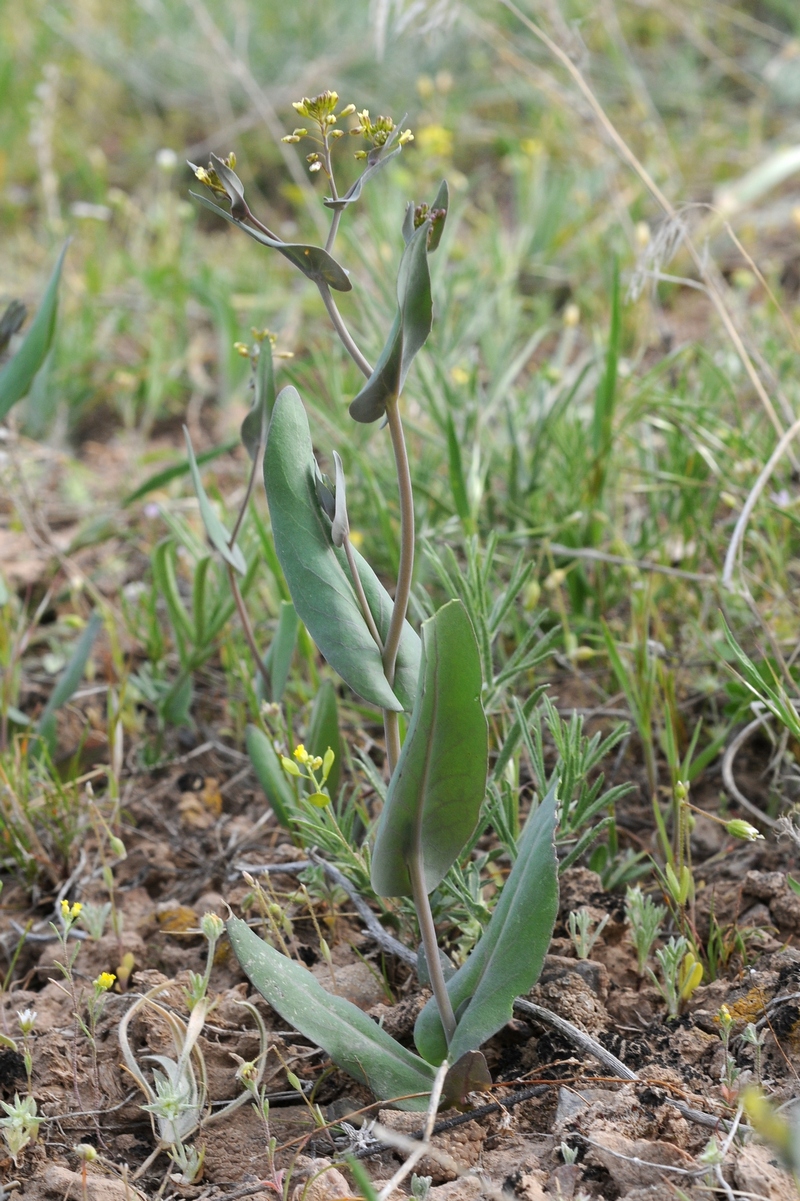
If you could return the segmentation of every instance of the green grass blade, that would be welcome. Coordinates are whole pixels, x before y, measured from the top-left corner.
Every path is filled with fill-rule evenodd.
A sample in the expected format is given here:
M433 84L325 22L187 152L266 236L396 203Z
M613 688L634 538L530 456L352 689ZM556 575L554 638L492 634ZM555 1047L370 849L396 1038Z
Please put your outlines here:
M37 723L37 731L48 746L52 756L55 748L56 726L55 715L58 709L71 698L80 685L86 665L103 622L102 616L98 612L94 611L79 639L69 661L54 687L46 705Z
M37 373L46 359L52 343L55 331L58 305L58 291L64 259L68 246L67 242L61 251L36 314L19 349L0 372L0 421L6 416L15 403L26 395Z
M230 536L215 512L204 489L188 431L184 425L184 433L186 441L190 469L204 527L211 543L225 561L241 575L246 575L246 563L242 552L238 545L229 546Z

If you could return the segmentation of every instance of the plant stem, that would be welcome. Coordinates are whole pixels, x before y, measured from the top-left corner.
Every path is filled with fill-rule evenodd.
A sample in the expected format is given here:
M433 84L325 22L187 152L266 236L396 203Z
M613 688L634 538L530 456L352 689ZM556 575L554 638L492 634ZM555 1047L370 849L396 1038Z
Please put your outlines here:
M449 1048L456 1029L456 1020L445 982L439 955L439 951L429 898L422 875L421 856L417 852L409 857L408 869L412 887L414 905L417 913L422 941L425 953L429 977Z
M254 634L234 570L230 565L226 564L230 586L248 646L267 688L267 695L271 697L271 679L258 648Z
M338 231L338 227L341 220L343 209L337 207L334 212L329 234L325 245L325 249L329 254L332 249ZM338 198L334 195L334 199Z
M323 134L325 159L325 169L330 183L332 200L337 201L339 198L332 168L329 138L327 132ZM332 220L325 246L326 252L330 253L334 244L340 222L343 208L335 208L333 214Z
M383 653L383 644L365 595L362 582L356 566L352 545L349 537L344 537L342 544L344 548L352 578L354 589L362 611L363 616L371 634L381 653Z
M398 403L395 399L388 404L386 412L395 458L400 502L401 542L399 566L392 615L384 649L383 659L385 675L390 685L394 684L396 661L409 602L414 561L415 529L413 494L409 463Z
M232 533L228 541L229 548L232 549L235 544L250 501L255 481L256 474L263 449L263 442L260 440L254 455L246 491L244 499L239 511Z
M324 282L318 282L319 291L324 304L339 337L348 352L364 375L368 378L372 375L372 367L361 352L352 337L344 322L332 296L328 285Z

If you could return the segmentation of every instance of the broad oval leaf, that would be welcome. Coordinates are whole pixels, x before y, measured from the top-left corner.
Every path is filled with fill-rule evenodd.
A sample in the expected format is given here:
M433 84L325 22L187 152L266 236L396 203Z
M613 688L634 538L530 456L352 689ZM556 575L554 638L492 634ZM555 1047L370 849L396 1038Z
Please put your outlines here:
M422 626L422 657L417 699L399 760L392 777L379 823L372 859L372 886L380 896L404 896L412 893L408 864L413 856L420 855L425 888L429 893L439 884L475 830L485 792L488 757L487 723L481 702L482 677L479 651L467 612L461 601L450 601Z
M50 349L55 331L58 301L58 291L63 263L69 243L65 243L60 253L50 278L42 301L21 345L17 351L0 372L0 421L4 418L15 403L26 395L37 373L43 364Z
M244 232L261 244L277 250L315 283L325 283L335 290L346 292L352 290L352 284L347 273L335 259L322 248L310 245L286 243L278 239L274 239L244 223L203 195L190 191L191 196L204 206Z
M326 992L307 969L277 951L264 941L240 919L232 918L225 924L232 947L243 970L255 987L281 1017L327 1053L331 1059L358 1081L369 1086L379 1098L391 1101L398 1109L426 1111L435 1074L430 1064L399 1044L352 1002Z
M354 691L368 701L390 711L411 710L415 693L420 651L419 638L408 623L404 625L393 692L385 678L381 654L368 629L350 581L344 551L333 548L330 521L324 516L316 494L316 467L307 416L296 389L287 386L278 396L270 425L264 459L264 477L276 551L297 612L323 656ZM356 552L354 557L370 608L382 639L387 633L394 603L364 559Z
M254 379L254 402L250 411L243 421L240 432L243 443L251 459L254 459L265 444L267 430L276 399L273 359L269 339L264 339L261 344Z
M539 976L551 938L558 907L557 863L554 842L557 785L555 781L540 805L527 822L519 842L518 855L484 933L465 963L446 984L455 1013L462 1009L452 1043L448 1050L439 1014L431 998L417 1018L414 1035L418 1050L430 1063L441 1063L446 1053L452 1061L479 1047L510 1020L515 997L528 992Z
M229 534L213 509L203 486L190 438L188 430L184 425L184 431L187 447L192 478L199 505L201 517L208 537L213 546L227 563L242 575L246 574L247 566L242 552L238 545L229 546Z

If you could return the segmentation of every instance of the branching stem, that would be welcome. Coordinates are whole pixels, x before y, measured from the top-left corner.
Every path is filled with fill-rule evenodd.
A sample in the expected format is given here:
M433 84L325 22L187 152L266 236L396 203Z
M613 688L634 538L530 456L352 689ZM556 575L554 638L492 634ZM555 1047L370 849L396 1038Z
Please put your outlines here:
M331 294L329 286L324 282L318 282L318 288L324 304L338 335L344 346L364 375L368 378L372 375L372 368L356 344L343 320L336 304Z
M442 1022L448 1047L449 1047L456 1030L456 1022L439 957L439 951L429 898L425 886L422 874L421 855L415 854L410 857L408 867L412 888L414 905L417 912L420 929L431 985Z

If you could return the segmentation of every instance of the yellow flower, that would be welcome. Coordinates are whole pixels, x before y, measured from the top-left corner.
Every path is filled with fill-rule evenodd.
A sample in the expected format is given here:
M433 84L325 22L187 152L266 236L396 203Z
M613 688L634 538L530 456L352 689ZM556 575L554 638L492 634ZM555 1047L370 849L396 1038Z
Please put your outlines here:
M107 991L112 987L116 980L116 975L108 972L101 972L93 983L98 992L103 992Z
M78 917L82 910L83 906L80 902L69 903L66 899L61 899L61 909L62 917L66 920L74 920Z
M298 744L293 753L295 758L300 764L304 765L308 764L311 759L311 757L302 743Z

